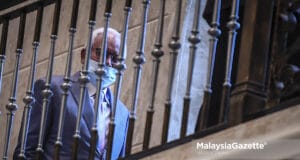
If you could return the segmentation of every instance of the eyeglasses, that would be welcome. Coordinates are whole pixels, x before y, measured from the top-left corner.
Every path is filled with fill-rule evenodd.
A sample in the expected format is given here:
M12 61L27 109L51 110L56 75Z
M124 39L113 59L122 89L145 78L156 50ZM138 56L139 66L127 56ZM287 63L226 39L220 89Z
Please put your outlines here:
M117 60L118 56L116 53L109 50L108 49L106 53L107 59L109 55L110 56L112 63L117 63L118 58ZM96 55L100 57L101 55L101 48L96 48Z

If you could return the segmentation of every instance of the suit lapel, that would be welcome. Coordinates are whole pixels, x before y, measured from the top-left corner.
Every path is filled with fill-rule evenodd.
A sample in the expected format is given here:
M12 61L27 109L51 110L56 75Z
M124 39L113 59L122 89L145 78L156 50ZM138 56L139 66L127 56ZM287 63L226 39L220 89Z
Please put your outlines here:
M94 115L94 111L92 105L90 104L89 97L87 90L86 91L84 94L84 99L82 112L82 116L87 125L87 126L89 129L93 127L92 126ZM80 72L76 72L71 78L71 79L73 83L71 89L70 88L71 93L73 96L77 105L78 108L79 106L80 98L80 94L81 90L80 85L78 81L79 75L80 77Z
M121 151L122 148L125 142L126 136L125 134L127 126L128 112L126 109L126 108L119 100L117 103L115 117L115 129L113 143L112 155L112 159L118 159L120 155ZM112 104L113 100L114 97L112 95L110 89L106 90L108 91L107 95L109 96L110 104Z
M115 129L113 142L112 159L118 159L121 153L122 148L125 142L126 137L125 133L126 133L128 117L129 113L125 106L122 102L118 100L116 108L115 119ZM93 127L92 126L93 121L94 117L94 110L91 104L90 104L88 92L86 90L84 98L85 96L85 99L83 109L83 113L82 115L84 120L89 128ZM71 88L70 91L76 102L77 106L79 106L80 96L80 85L78 81L79 76L81 72L76 72L71 78L71 79L73 83ZM108 96L109 103L112 104L113 100L113 97L111 92L109 88L106 95Z

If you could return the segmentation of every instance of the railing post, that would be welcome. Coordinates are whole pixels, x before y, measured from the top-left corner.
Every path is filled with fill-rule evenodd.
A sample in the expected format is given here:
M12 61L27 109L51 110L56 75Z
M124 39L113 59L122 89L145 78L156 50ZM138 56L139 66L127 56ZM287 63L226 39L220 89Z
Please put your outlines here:
M79 108L83 108L84 106L85 96L84 95L86 91L86 86L89 81L89 63L92 50L92 45L93 47L92 41L92 37L94 28L96 24L95 18L96 20L97 4L97 0L92 0L91 3L90 13L89 18L88 25L89 23L88 40L87 45L84 66L81 71L81 73L79 78L80 88L81 86L80 93L81 91L80 96ZM91 139L90 146L89 159L94 159L96 147L97 137L97 132L95 132L95 128L97 128L97 126L95 127L93 126L91 130ZM81 114L77 116L81 118ZM73 149L77 150L79 149L75 148ZM80 121L76 121L79 122L80 124ZM78 126L80 125L78 124L77 124Z
M206 128L210 105L212 90L212 78L213 74L215 57L218 40L218 38L221 34L221 30L219 28L220 22L219 24L220 14L221 4L221 0L215 0L214 3L213 19L212 20L211 27L208 31L208 32L211 37L209 41L209 59L207 77L205 89L204 93L204 97L202 106L201 106L198 118L198 123L196 127L196 131L198 131L202 130Z
M239 53L239 58L237 68L238 68L237 73L236 84L235 84L231 94L230 102L229 123L232 125L237 124L259 112L263 110L266 103L267 93L265 85L267 80L266 75L267 75L269 60L270 38L273 16L274 0L267 0L263 1L257 0L252 0L250 1L245 1L244 17L242 34Z
M2 30L0 46L0 94L2 90L2 80L3 76L4 66L6 55L6 50L7 36L8 32L9 20L8 18L5 18L2 26Z
M26 13L23 11L20 16L19 30L18 35L17 45L16 54L16 59L15 64L14 73L11 90L11 95L9 99L9 103L6 105L6 109L8 110L7 116L7 120L5 136L4 143L3 160L9 159L8 158L8 150L10 142L11 131L13 124L14 114L18 107L16 103L17 96L16 98L17 90L18 87L17 87L19 75L20 61L21 56L23 53L23 44L25 27L26 19Z
M53 70L53 66L55 51L55 46L57 38L58 29L59 25L59 21L61 4L61 0L57 0L55 4L52 26L52 32L50 37L51 41L50 46L50 50L48 60L48 67L47 71L45 88L43 91L43 93L49 93L43 95L43 103L48 103L44 105L47 106L48 106L48 104L52 95L52 91L50 89L52 76ZM56 156L59 152L58 148L57 150L57 145L60 144L61 144L61 135L59 136L58 134L55 144L55 149L54 153ZM61 122L60 120L58 130L59 130L63 127L60 127L61 123ZM59 116L59 120L62 119L60 118L61 114ZM61 108L62 110L62 107Z
M64 110L66 106L68 95L70 93L68 93L71 87L71 78L70 80L72 66L73 52L74 42L75 34L77 29L76 28L78 15L79 1L80 0L74 0L73 2L71 19L69 31L69 44L67 60L65 71L65 74L63 79L64 81L62 85L61 86L62 92L63 90L61 106L61 110L60 114L63 114L63 118L64 116ZM48 106L43 106L43 110L45 108ZM58 129L58 130L62 131L62 128ZM59 127L63 127L63 122L62 125ZM72 154L72 159L74 155L75 154ZM74 153L73 151L72 149L72 153ZM58 144L57 142L56 144Z
M102 88L103 77L106 73L105 66L106 66L107 48L107 39L108 30L110 23L110 19L112 15L112 8L113 0L106 0L106 5L104 15L104 23L105 23L104 27L102 43L102 48L100 56L100 60L98 64L98 68L95 73L97 74L97 88L95 101L94 105L95 110L95 114L94 125L97 126L97 121L99 104L101 104L102 98L100 100L100 96L103 86ZM115 124L114 120L115 108L111 108L110 118L109 127L108 144L106 156L106 159L111 159L113 140ZM98 48L96 52L100 52L100 48Z
M88 38L87 47L87 51L85 56L85 60L80 76L78 80L80 84L80 97L78 110L76 123L75 132L73 136L74 140L72 148L72 159L76 160L77 159L78 147L79 141L81 137L80 134L80 124L82 116L83 107L87 106L84 106L85 98L85 94L87 90L86 86L90 79L89 76L89 63L91 54L92 42L92 37L95 24L96 24L95 19L97 4L97 0L93 0L91 3L91 7L90 11L89 20L88 24L89 24ZM94 137L98 134L92 134L90 152L89 156L95 158L92 156L94 156L96 141L97 137ZM93 142L94 139L95 142Z
M225 120L226 122L228 117L229 104L231 89L231 77L232 67L236 41L237 31L240 27L240 25L238 21L239 17L239 0L233 0L232 5L230 20L227 24L227 26L229 30L228 36L227 55L226 65L225 78L223 85L223 86L220 111L219 116L219 123L221 123Z
M150 87L151 92L150 103L148 107L146 121L144 135L143 146L143 150L149 149L149 145L151 133L152 124L154 111L154 107L156 91L157 84L159 71L160 65L160 58L164 55L164 51L162 49L163 30L164 26L165 5L165 0L161 0L160 6L159 21L157 26L156 41L154 45L154 49L152 50L153 62L152 74L151 77L152 77L151 84L151 89Z
M189 57L187 81L186 91L183 102L184 102L183 109L182 120L181 127L180 138L181 138L185 137L187 129L188 123L189 112L190 104L190 95L194 69L195 59L197 48L197 44L200 43L201 40L198 34L199 34L200 27L200 23L201 15L200 17L201 11L201 0L197 0L196 3L194 15L193 26L192 31L191 29L191 34L188 39L191 45L190 46L190 53Z
M133 62L136 64L134 68L135 69L134 74L134 79L133 84L134 88L133 91L132 104L130 112L129 123L129 127L127 139L131 142L128 142L128 144L131 147L126 149L127 155L130 153L131 149L133 132L134 132L134 126L136 117L136 113L137 101L139 92L140 82L142 71L142 66L145 62L144 50L145 46L145 42L147 27L148 14L149 6L151 2L151 0L143 0L143 4L144 8L142 17L142 27L141 27L139 39L137 47L136 55L133 59Z
M123 33L121 39L120 54L117 59L118 62L117 62L116 66L115 66L118 71L116 74L117 76L116 81L116 85L114 91L114 95L113 108L115 108L118 106L117 104L120 94L121 90L122 78L124 71L126 68L126 64L124 63L126 59L127 53L127 36L129 20L132 8L132 0L126 0L125 4L124 11L125 20L123 24ZM126 139L126 154L127 156L130 152L132 139L133 138L129 136L131 135L127 135ZM129 124L129 130L132 130L133 132L133 126L130 126Z
M30 119L29 115L33 104L35 100L35 98L33 97L35 77L36 67L36 61L38 52L38 48L40 44L40 36L42 23L43 15L43 7L41 3L37 11L36 21L34 37L34 40L32 44L33 46L33 52L31 64L31 69L29 77L26 95L23 100L25 104L24 110L23 112L23 116L22 121L23 119L22 125L23 123L22 130L21 143L20 152L18 156L19 159L26 159L25 154L26 151L27 135L29 124Z
M62 104L61 108L66 106L65 105L68 94L68 91L71 86L70 81L71 64L72 60L73 49L74 37L76 30L77 13L79 0L74 0L73 3L72 15L71 19L70 30L69 29L70 36L68 54L65 73L64 82L61 87L63 91L62 101L61 105ZM46 87L45 91L44 89L42 93L42 94L44 98L42 108L41 122L40 126L39 135L38 145L36 150L37 152L37 160L42 159L43 149L43 143L45 131L45 122L46 124L48 106L50 102L50 98L52 95L52 91L50 90L52 74L52 67L48 69ZM55 42L56 36L52 36L53 40L53 44ZM52 63L53 63L53 59L49 62L49 68ZM50 58L53 58L52 55L50 55ZM59 26L54 26L57 27ZM54 55L54 50L53 53Z
M178 51L179 50L181 46L180 41L180 25L182 0L178 0L175 13L175 18L173 31L171 39L169 45L170 50L171 48L170 57L170 64L169 68L170 70L168 78L167 91L167 96L165 104L165 108L163 124L163 130L162 134L161 143L163 144L167 143L168 137L169 126L170 116L172 105L172 91L176 67Z
M53 22L52 27L52 33L50 38L51 38L50 52L48 62L48 68L46 80L47 80L45 87L47 88L43 91L46 91L51 92L50 87L51 83L53 68L53 64L55 52L55 44L57 37L58 29L59 25L59 21L61 4L61 0L57 0L55 6ZM62 145L62 131L64 110L64 106L61 106L60 111L59 120L57 137L56 139L54 153L54 159L57 160L59 156L60 149ZM52 92L51 95L49 93L47 98L45 96L43 101L48 102L50 101L50 96L52 95Z

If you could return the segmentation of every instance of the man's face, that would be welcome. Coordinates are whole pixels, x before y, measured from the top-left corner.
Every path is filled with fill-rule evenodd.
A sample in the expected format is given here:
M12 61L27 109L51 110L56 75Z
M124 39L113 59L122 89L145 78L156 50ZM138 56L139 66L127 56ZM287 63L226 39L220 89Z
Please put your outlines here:
M117 34L116 36L114 33L108 32L107 43L106 61L106 65L110 67L114 67L117 62L117 57L119 54L120 43L120 39ZM99 62L100 58L100 57L99 53L96 52L97 48L101 48L102 46L102 35L100 34L95 38L94 43L91 49L91 59L95 61ZM85 53L85 51L84 50L84 54L81 55L82 63L84 63ZM102 52L101 50L101 52L100 55Z

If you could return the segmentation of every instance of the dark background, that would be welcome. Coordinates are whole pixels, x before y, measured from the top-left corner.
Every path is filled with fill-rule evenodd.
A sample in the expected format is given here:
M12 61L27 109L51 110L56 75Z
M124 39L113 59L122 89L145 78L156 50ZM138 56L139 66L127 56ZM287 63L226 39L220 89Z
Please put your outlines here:
M6 9L10 7L26 1L27 0L0 0L0 11Z

